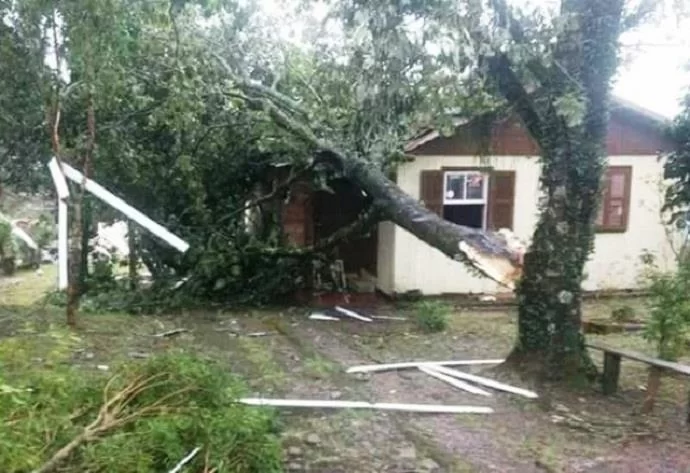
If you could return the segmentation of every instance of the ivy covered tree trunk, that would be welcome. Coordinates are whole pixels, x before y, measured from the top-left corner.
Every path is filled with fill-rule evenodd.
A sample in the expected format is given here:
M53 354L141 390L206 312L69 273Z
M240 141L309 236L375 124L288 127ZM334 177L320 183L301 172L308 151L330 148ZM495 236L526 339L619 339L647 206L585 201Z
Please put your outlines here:
M549 79L556 98L572 95L580 98L583 107L579 116L568 116L555 99L542 111L540 123L529 124L537 130L537 140L541 146L543 170L540 183L544 194L540 216L530 248L525 256L522 279L517 291L519 299L519 335L512 359L536 359L550 377L572 379L591 372L592 365L584 346L584 338L581 332L581 308L584 267L593 248L594 238L594 222L597 214L601 182L606 160L606 137L611 80L617 65L617 46L621 25L623 0L573 0L563 3L563 12L570 15L575 24L560 36L555 56L559 68Z

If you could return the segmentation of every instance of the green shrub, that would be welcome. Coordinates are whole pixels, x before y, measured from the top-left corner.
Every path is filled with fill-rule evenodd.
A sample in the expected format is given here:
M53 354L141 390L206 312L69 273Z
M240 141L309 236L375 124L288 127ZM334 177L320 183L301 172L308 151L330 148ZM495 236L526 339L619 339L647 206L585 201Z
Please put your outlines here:
M682 263L676 272L661 272L650 265L647 273L650 295L650 317L643 333L645 339L655 344L660 358L668 360L676 360L684 351L688 334L690 330L690 300L688 296L690 292L690 263Z
M443 331L447 328L449 315L451 311L449 306L445 303L440 301L422 301L415 304L415 315L414 319L417 326L423 331L430 333Z
M153 405L163 399L164 408L139 417L84 444L66 461L61 464L59 471L67 473L106 471L111 473L154 472L168 471L192 450L199 446L200 452L188 465L186 471L202 471L213 470L219 473L272 473L281 471L281 450L277 435L277 426L274 411L238 405L236 399L245 394L244 383L227 372L227 367L182 354L171 354L153 358L141 363L128 363L117 369L110 383L110 397L136 380L146 380L147 389L141 391L125 406L121 416L129 415ZM0 371L5 378L0 378L0 419L5 424L0 431L0 462L4 473L17 473L31 471L44 463L60 448L65 445L95 419L104 399L104 389L107 381L102 373L67 366L39 369L25 367L20 371ZM0 354L0 368L17 367L13 362L5 366L3 354L16 358L16 354L3 350Z

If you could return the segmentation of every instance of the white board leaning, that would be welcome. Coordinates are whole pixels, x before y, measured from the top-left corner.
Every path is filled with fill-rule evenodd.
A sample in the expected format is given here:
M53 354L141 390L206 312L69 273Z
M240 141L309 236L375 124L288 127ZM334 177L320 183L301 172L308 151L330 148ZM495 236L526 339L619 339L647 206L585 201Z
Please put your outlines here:
M85 178L83 174L65 163L59 164L54 157L48 165L54 182L59 199L58 204L58 254L59 276L58 287L64 290L67 286L68 251L67 212L66 199L69 195L69 190L66 184L65 177L79 185L99 199L122 213L127 217L141 226L182 253L186 252L189 248L189 244L185 241L148 217L144 214L107 190L102 186L91 179Z

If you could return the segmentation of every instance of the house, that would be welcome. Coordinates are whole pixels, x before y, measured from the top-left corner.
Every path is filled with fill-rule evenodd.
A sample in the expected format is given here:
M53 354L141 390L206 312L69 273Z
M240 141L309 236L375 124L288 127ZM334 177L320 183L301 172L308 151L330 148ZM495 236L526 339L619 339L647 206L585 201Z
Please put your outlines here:
M407 144L407 150L414 160L399 166L395 181L404 191L420 199L429 209L458 224L493 230L508 228L524 241L529 241L538 219L539 179L540 175L539 150L517 118L507 118L490 123L459 123L452 136L445 137L432 130ZM598 218L594 252L586 268L585 291L639 289L642 266L641 256L645 251L654 254L663 267L673 265L674 257L670 236L661 216L663 163L659 158L660 152L670 149L662 130L666 119L616 98L612 111L606 143L608 159L602 208ZM341 255L350 274L365 268L376 277L376 289L391 296L417 290L426 295L483 293L495 293L509 290L488 279L472 275L465 266L450 259L403 229L384 221L369 239L353 242ZM347 195L338 193L328 198L341 201L320 204L346 209ZM301 204L302 221L283 221L292 226L311 225L305 207Z

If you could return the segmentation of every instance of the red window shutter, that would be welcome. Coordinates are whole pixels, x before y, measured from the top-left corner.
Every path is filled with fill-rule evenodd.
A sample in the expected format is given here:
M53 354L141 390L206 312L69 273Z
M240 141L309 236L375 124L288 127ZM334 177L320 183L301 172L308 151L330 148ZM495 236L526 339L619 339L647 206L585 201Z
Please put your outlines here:
M513 220L515 196L515 171L495 171L491 173L489 181L488 210L487 215L488 223L487 227L491 230L498 230L502 228L513 229Z
M631 190L632 170L632 166L613 166L608 168L604 179L602 199L596 223L598 230L604 232L624 232L627 230L630 208L630 198Z
M441 216L443 215L443 172L439 170L421 170L420 195L420 199L429 210Z

